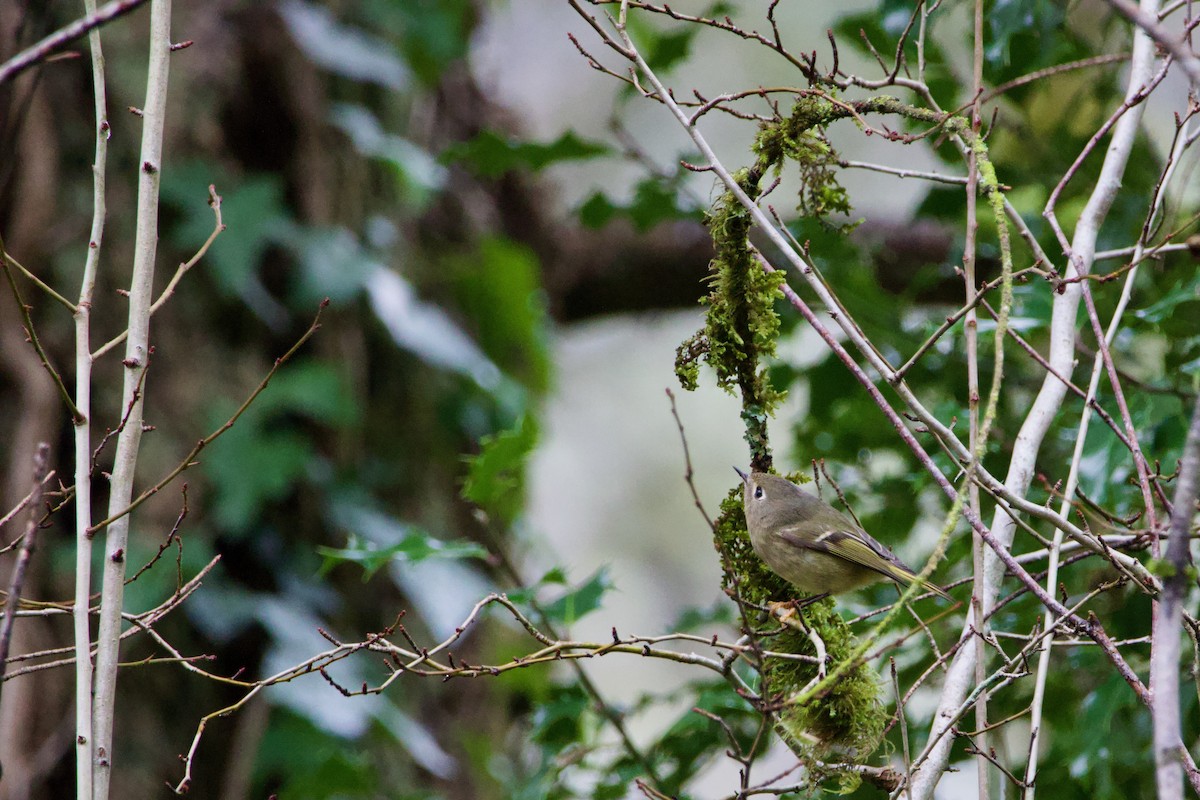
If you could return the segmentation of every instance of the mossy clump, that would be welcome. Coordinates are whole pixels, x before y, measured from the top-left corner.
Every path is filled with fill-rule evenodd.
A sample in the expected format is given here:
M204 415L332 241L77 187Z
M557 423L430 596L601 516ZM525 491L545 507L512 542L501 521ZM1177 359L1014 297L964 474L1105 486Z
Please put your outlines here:
M700 362L708 363L716 372L717 384L731 393L740 392L743 406L742 416L753 468L768 471L772 467L765 422L787 393L771 386L761 362L774 355L780 324L774 306L782 296L783 274L763 269L750 245L751 215L733 190L723 193L705 219L716 253L710 264L709 293L700 301L709 307L704 328L678 346L675 371L684 389L694 390L698 383ZM745 196L754 202L761 194L763 179L771 174L778 176L787 163L797 163L802 181L798 212L827 224L828 215L851 213L848 196L835 177L839 159L824 134L824 124L849 114L848 107L823 97L803 97L797 102L789 119L762 125L754 143L755 163L732 175ZM839 230L848 231L850 226L838 226Z
M778 718L793 750L820 759L832 753L857 761L874 752L881 740L887 715L880 701L881 687L878 674L864 662L852 667L826 691L802 705L788 702L818 676L818 665L812 662L768 658L762 666L762 678L769 694L784 701ZM746 527L740 487L732 490L723 502L715 527L714 542L723 566L723 588L735 589L742 600L757 606L804 597L801 592L773 572L754 553ZM798 614L804 625L815 631L823 641L828 655L827 672L849 658L854 649L854 635L836 610L833 598L826 598L803 607ZM761 639L765 650L817 656L811 637L786 625L780 632Z
M727 192L716 204L706 220L717 252L710 265L710 293L700 301L708 306L705 327L677 348L676 373L685 389L694 390L698 381L700 361L708 363L715 371L718 385L731 393L740 392L743 403L742 416L754 468L766 470L771 466L766 434L766 419L785 397L785 392L772 388L765 369L758 366L763 359L774 355L780 324L775 308L784 279L781 274L764 270L756 263L747 238L751 222L748 213L731 192ZM742 170L735 176L742 187L751 197L757 196L759 176L751 170Z
M823 97L803 97L794 105L791 118L760 127L754 148L764 175L769 168L777 177L788 162L794 162L798 166L801 185L796 209L800 216L814 218L828 228L848 234L858 223L833 224L828 220L832 214L849 215L853 210L847 192L837 179L837 171L840 167L840 158L825 134L826 124L847 115L842 107Z

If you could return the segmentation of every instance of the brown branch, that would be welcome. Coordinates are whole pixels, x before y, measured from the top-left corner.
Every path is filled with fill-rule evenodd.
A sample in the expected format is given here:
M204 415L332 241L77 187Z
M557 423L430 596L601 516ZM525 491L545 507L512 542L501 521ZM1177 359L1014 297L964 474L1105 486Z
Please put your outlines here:
M1146 519L1150 529L1156 532L1157 524L1149 466L1142 451L1128 405L1106 339L1096 308L1090 287L1086 283L1081 286L1087 312L1103 361L1126 433L1126 443L1132 454L1145 508ZM1158 552L1157 540L1152 545L1152 552L1157 558Z
M89 16L78 20L58 30L0 65L0 84L7 82L21 72L46 58L57 49L98 27L129 12L145 2L145 0L113 0Z
M685 480L689 488L696 506L711 530L715 531L716 527L714 522L704 507L694 483L694 472L690 456L690 451L682 422L678 414L675 396L671 389L667 388L666 393L670 401L672 415L675 421L681 440L685 464Z
M188 454L172 471L153 486L145 490L124 509L93 525L87 532L89 536L130 513L152 496L166 486L184 471L197 463L193 460L201 451L233 426L252 403L266 388L271 380L281 367L319 330L321 313L327 306L329 302L326 298L320 305L314 320L306 331L285 354L277 359L271 369L260 383L227 421L206 437L198 442Z
M983 94L981 98L981 103L985 103L1010 90L1055 75L1079 69L1127 61L1131 58L1129 53L1120 53L1095 56L1052 66L1029 73L1001 84Z
M83 415L76 406L60 375L50 363L49 358L36 334L29 311L30 307L25 304L12 272L11 259L4 246L3 238L0 236L0 261L21 315L22 321L28 340L33 347L44 369L49 373L62 399L69 410L74 424L79 424L85 421Z
M12 630L22 591L28 566L35 548L36 536L39 525L39 514L40 496L47 469L47 463L49 455L49 443L41 442L37 447L34 457L34 470L32 495L29 519L26 525L22 546L14 566L5 603L5 613L0 626L0 679L3 679L10 646Z

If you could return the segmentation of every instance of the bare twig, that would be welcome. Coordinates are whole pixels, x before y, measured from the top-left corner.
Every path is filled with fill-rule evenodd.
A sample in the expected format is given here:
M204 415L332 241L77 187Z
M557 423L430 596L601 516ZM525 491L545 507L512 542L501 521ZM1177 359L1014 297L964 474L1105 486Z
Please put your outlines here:
M123 508L112 510L107 518L98 522L89 530L89 534L93 534L126 516L152 496L156 494L168 485L183 472L196 464L195 457L206 447L232 427L260 394L264 391L280 368L293 357L306 342L319 330L321 313L327 307L329 300L322 301L311 325L286 353L277 359L269 372L228 420L206 437L198 442L188 454L173 470L151 487L145 490Z
M38 444L34 457L34 467L31 510L24 534L22 545L13 568L5 601L5 612L0 625L0 679L4 676L11 640L12 631L24 584L26 573L34 551L39 520L40 495L46 473L49 454L49 445L44 442Z
M1194 91L1200 91L1200 59L1193 53L1188 40L1175 35L1160 23L1157 14L1157 2L1152 9L1147 9L1144 4L1140 6L1128 0L1106 0L1115 10L1132 22L1166 50L1176 59L1187 74Z
M1040 69L1001 84L986 92L981 97L981 102L985 103L1012 89L1038 81L1048 77L1079 69L1087 68L1128 61L1131 56L1127 53L1116 53L1099 55Z
M222 197L216 193L214 185L209 185L209 204L213 209L215 217L214 229L194 255L187 261L180 264L171 279L158 298L151 306L149 312L152 317L173 295L177 286L186 273L201 260L216 239L227 228L222 220L221 207ZM124 331L97 349L91 356L94 361L125 341L129 331Z
M680 436L685 462L685 480L688 485L695 504L697 508L705 520L710 529L715 530L715 524L701 502L699 495L694 482L694 472L690 457L690 453L686 436L682 422L678 414L675 396L671 389L667 388L666 393L670 401L672 415L676 423Z
M56 50L96 28L142 5L147 0L113 0L92 14L68 25L43 39L34 45L0 64L0 84L5 83L21 72L43 60Z
M58 372L51 363L37 335L29 312L30 307L25 304L11 269L9 256L4 246L3 238L0 236L0 262L18 308L27 337L44 369L48 372L61 398L71 414L73 421L77 423L82 419L82 415L71 396Z
M0 517L0 528L7 524L18 515L27 507L38 502L38 498L40 498L46 483L52 479L56 473L50 470L44 477L41 485L33 489L26 495L8 512L2 517Z
M53 299L73 314L76 312L76 306L60 294L30 270L24 266L9 253L3 252L0 256L6 260L8 265L16 269Z

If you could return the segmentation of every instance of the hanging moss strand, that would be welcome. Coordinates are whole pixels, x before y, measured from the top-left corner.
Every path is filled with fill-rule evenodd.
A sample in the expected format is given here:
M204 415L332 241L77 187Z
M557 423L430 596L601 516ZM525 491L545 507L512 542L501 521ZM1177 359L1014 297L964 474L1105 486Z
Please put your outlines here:
M718 385L732 393L736 391L742 398L742 419L751 456L750 465L755 471L772 471L772 461L767 431L767 418L786 395L771 386L761 362L774 354L780 321L773 307L781 294L782 275L766 272L757 264L749 245L750 217L731 192L727 192L718 199L707 220L715 251L710 267L710 292L702 301L708 308L705 327L678 347L676 370L684 388L695 389L700 359L714 368ZM761 179L769 165L762 158L754 167L742 170L735 176L742 189L752 198L759 196Z

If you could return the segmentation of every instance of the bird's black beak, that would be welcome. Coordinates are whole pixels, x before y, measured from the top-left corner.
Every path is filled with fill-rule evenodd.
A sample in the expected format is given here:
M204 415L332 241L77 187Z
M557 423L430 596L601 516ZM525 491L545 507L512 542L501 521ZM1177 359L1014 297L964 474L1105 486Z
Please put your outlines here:
M736 466L732 467L740 477L744 484L749 481L749 475Z

